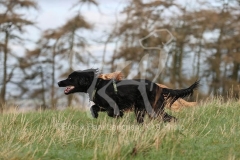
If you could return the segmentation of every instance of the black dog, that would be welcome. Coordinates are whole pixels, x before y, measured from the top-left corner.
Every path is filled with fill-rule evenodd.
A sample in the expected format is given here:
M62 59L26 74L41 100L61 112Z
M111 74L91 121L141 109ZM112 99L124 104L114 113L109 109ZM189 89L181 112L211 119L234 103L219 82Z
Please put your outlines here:
M178 99L192 94L194 89L198 87L199 83L197 81L187 89L174 90L166 88L161 88L153 82L144 79L128 80L114 81L116 80L105 80L98 78L98 70L94 69L89 69L87 70L79 71L75 71L69 75L69 77L65 80L58 82L59 87L66 87L64 93L68 95L69 94L77 92L81 92L88 93L91 100L96 104L91 107L91 111L94 118L98 118L98 111L106 111L110 117L123 116L123 112L128 109L133 108L136 116L138 123L142 123L145 114L147 113L153 118L161 117L165 122L175 120L175 117L171 116L164 112L164 107L167 100L163 98L168 96L168 99L171 99L171 104Z

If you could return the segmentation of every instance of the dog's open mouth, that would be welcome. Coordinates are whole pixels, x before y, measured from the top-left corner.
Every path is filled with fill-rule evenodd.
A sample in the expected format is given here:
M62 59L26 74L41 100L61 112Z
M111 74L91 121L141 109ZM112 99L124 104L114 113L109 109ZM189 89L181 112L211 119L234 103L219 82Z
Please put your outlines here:
M65 90L64 91L65 95L66 94L68 93L76 87L73 86L67 86Z

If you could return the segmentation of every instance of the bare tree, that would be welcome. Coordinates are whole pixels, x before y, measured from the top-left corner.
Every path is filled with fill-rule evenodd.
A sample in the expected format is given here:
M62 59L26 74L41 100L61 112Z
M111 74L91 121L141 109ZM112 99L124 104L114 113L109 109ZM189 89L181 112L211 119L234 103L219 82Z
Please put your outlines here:
M1 91L0 98L0 102L1 104L5 104L6 98L6 88L7 84L11 81L12 76L11 76L16 66L10 69L8 66L8 61L11 51L10 47L9 49L9 44L13 41L20 41L24 40L18 35L25 32L24 28L30 25L34 25L34 22L25 18L25 14L21 13L19 13L19 10L26 9L37 9L37 3L33 1L29 0L1 0L0 3L1 10L0 17L0 23L1 29L0 31L4 36L2 40L0 40L2 45L1 45L3 57L3 75Z
M166 27L166 23L164 21L164 10L169 11L168 9L173 6L177 6L171 1L167 2L159 1L146 2L146 3L141 0L133 0L135 1L130 1L121 13L125 15L126 18L122 21L118 23L120 24L113 30L112 36L112 40L116 40L114 41L119 43L116 49L115 47L114 55L111 61L115 62L113 67L115 71L117 64L126 61L132 61L131 65L126 67L123 71L127 76L131 70L138 70L138 68L135 68L146 54L149 54L147 65L147 75L146 73L147 78L152 79L156 74L156 68L158 68L159 50L146 50L139 44L139 40L145 37L155 30L162 29ZM167 36L166 38L163 32L161 36L163 37L159 39L151 39L151 38L143 40L142 44L145 48L149 47L153 47L161 45L166 42ZM138 77L145 73L138 72L137 78Z

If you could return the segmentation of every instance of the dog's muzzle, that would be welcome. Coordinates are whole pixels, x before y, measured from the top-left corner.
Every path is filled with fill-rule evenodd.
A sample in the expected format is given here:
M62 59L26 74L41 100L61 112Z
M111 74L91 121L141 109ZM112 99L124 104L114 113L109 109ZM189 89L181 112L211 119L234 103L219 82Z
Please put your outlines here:
M66 85L63 85L65 84L61 81L59 81L58 84L59 87L66 87Z

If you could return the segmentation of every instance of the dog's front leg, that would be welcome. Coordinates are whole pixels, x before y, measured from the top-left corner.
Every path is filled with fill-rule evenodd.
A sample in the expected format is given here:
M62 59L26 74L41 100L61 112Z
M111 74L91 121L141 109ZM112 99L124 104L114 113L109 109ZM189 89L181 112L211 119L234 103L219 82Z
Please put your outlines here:
M95 105L91 106L90 110L91 112L92 117L93 115L93 118L98 118L98 112L100 111L100 107L98 105Z
M100 89L99 89L97 93L99 94L97 95L99 95L107 101L111 108L112 107L114 111L114 116L121 116L120 110L118 106L117 100L118 96L117 93L113 93L115 94L111 96L110 94L109 96L107 91L106 93L106 88L113 83L111 82L113 81L109 81L109 83Z
M109 117L114 117L112 118L118 117L116 118L121 117L124 115L123 111L119 111L119 115L117 116L116 114L115 116L114 109L111 108L107 110L107 113Z

